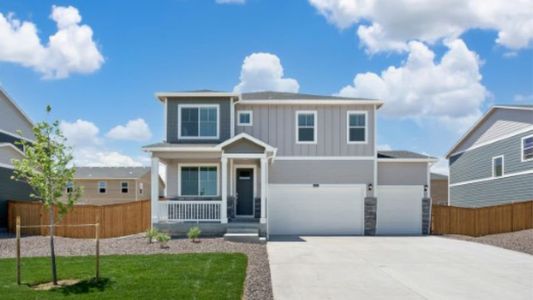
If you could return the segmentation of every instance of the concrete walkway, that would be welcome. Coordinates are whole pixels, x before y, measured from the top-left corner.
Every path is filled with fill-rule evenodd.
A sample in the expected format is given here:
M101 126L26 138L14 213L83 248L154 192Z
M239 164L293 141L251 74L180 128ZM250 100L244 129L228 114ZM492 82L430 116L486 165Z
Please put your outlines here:
M267 245L275 299L471 299L533 299L533 256L526 254L475 243L431 236L429 237L306 237L269 241Z

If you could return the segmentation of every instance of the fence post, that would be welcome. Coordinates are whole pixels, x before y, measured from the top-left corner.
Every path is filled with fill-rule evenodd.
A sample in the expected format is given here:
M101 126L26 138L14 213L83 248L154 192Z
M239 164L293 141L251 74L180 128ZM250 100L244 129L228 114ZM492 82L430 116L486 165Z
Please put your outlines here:
M99 216L97 214L97 217L95 226L95 230L96 248L96 281L99 281L100 276L99 263L99 242L100 220Z
M20 259L20 216L17 216L16 219L16 275L17 285L21 285L21 278Z

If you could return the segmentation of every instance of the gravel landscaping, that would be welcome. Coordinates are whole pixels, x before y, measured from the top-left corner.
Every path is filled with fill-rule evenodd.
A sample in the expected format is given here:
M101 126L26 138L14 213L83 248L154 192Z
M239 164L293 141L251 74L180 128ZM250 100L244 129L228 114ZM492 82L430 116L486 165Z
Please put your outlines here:
M143 234L138 234L125 237L105 239L100 240L100 255L109 255L116 254L120 255L135 254L157 254L213 252L234 252L243 253L248 256L248 266L246 278L244 295L246 299L273 299L272 293L270 271L266 246L261 244L227 242L220 238L202 238L200 243L193 243L186 239L173 239L169 241L167 249L161 249L158 243L148 244ZM76 239L58 237L55 239L56 245L56 255L61 256L71 256L94 255L95 247L94 240ZM41 236L29 236L21 239L21 253L22 257L37 256L49 256L49 238ZM0 242L0 258L15 257L15 238L2 238Z
M507 249L521 252L526 253L533 255L533 229L524 230L515 232L498 234L490 235L479 237L473 237L461 235L445 235L445 237L469 241L491 245Z

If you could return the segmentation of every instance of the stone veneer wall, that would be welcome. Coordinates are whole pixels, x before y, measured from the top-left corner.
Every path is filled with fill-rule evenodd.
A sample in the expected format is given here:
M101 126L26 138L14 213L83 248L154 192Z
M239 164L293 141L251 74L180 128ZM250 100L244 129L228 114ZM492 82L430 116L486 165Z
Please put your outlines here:
M376 235L377 208L377 198L375 197L365 197L364 204L364 235L368 235L372 236Z
M255 206L254 217L256 218L260 218L261 216L261 198L257 197L258 198L254 198L255 203L254 208Z
M422 199L422 235L426 235L430 234L431 220L431 198L426 197Z

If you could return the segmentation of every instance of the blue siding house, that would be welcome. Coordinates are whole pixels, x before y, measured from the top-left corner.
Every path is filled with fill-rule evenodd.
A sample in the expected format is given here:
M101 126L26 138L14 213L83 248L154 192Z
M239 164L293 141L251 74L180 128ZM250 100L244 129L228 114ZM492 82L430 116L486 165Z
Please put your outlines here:
M31 189L26 183L12 180L13 168L12 159L20 159L24 155L22 147L16 143L23 139L29 141L34 139L32 131L33 124L27 116L0 86L0 228L5 228L7 225L7 200L30 200Z
M498 105L491 108L452 148L447 154L450 169L449 184L449 204L454 206L471 207L481 207L523 201L533 200L533 105Z

